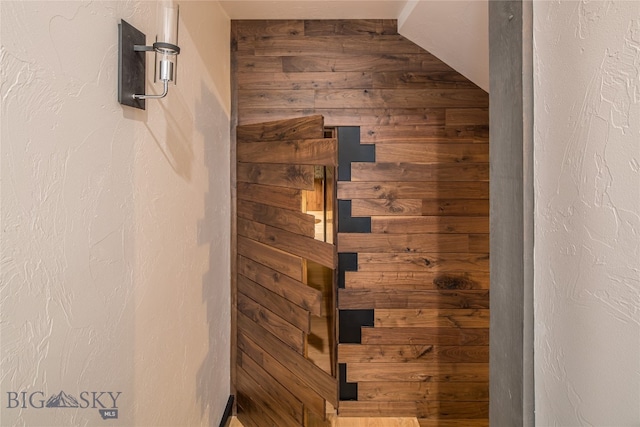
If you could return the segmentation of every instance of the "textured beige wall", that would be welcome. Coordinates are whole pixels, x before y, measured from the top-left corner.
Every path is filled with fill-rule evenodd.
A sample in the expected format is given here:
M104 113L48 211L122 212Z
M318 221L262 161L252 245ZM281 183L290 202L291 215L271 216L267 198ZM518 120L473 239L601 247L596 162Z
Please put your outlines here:
M640 226L640 1L596 2L534 2L535 130L535 348L536 424L542 426L559 425L640 426Z
M489 92L489 43L488 0L412 0L407 2L398 19L398 30L400 34L417 44L431 53L486 91Z
M122 17L145 33L149 43L155 35L156 3L135 1L92 2L1 1L1 119L0 376L0 425L105 425L140 426L217 425L229 394L229 20L216 1L181 2L180 43L182 50L178 63L178 82L163 101L148 101L146 112L121 106L116 102L117 64L117 24ZM80 408L38 408L42 401L63 391L77 400ZM101 406L118 408L118 420L104 421L99 415ZM147 88L152 89L150 66Z

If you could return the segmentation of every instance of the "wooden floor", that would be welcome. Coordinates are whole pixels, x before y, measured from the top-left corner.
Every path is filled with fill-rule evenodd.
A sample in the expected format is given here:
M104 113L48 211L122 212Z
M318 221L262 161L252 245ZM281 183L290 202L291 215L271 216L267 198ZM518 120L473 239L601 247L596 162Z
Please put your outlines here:
M333 416L330 416L332 427L419 427L419 424L416 418L341 418ZM243 427L242 423L234 416L229 427Z

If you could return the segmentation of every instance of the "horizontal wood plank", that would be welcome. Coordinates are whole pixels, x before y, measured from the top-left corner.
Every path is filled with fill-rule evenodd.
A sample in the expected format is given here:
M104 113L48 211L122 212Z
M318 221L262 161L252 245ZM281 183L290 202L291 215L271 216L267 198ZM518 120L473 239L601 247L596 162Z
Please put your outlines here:
M318 55L318 52L324 52L328 58L340 55L368 54L376 52L385 53L391 52L400 53L419 54L424 52L420 47L399 35L381 35L360 34L338 37L334 35L324 36L308 36L295 38L284 36L276 36L257 39L252 42L256 56L311 56Z
M248 72L252 73L277 72L283 72L283 62L281 57L258 57L251 55L250 56L236 55L236 67L238 73Z
M424 344L412 344L406 343L398 345L379 345L345 344L338 344L338 363L410 363L423 362L446 363L489 363L489 347L468 345L462 346L455 346Z
M462 143L458 144L410 143L397 143L393 144L378 144L376 147L376 161L382 163L404 162L408 159L415 163L481 163L489 161L489 153L488 144L468 144Z
M489 382L489 365L484 363L387 363L383 364L361 363L352 363L347 365L347 382L387 381L392 382L398 381L417 382Z
M242 73L238 75L238 88L241 90L253 90L257 91L266 90L296 90L335 89L360 88L372 88L372 72L321 72L307 73L303 72L291 73ZM306 115L302 111L300 115Z
M397 108L393 109L385 108L361 108L350 109L334 108L296 109L254 108L250 105L245 106L239 106L239 123L241 124L290 118L314 113L323 114L326 126L386 125L396 125L400 124L411 125L444 125L445 108Z
M408 343L415 345L422 344L428 344L450 346L489 346L489 329L434 328L416 327L372 328L362 328L362 344L406 345Z
M483 290L396 290L373 290L351 289L339 289L339 309L346 309L454 309L460 308L489 309L489 291Z
M336 36L357 35L367 34L368 35L388 35L397 34L397 20L393 19L365 19L361 20L341 19L328 19L324 20L304 20L304 35L309 36L321 36L332 35Z
M337 263L336 247L331 244L305 236L242 218L238 218L238 234L298 256L318 263L335 270Z
M366 89L362 90L356 89L343 89L341 90L316 90L315 95L315 108L329 108L337 103L343 105L347 108L374 108L382 106L386 108L423 108L427 106L432 107L486 107L488 97L487 93L480 89ZM336 67L335 71L366 71L373 67L392 68L396 66L398 60L407 62L409 67L416 66L411 63L420 62L424 67L424 62L408 55L395 55L391 57L387 56L370 58L372 62L365 68L355 69L366 65L362 57L347 58L341 61L334 58L322 59L327 67ZM354 66L342 68L340 62L348 62L353 61ZM286 71L290 62L284 57L283 66ZM306 57L295 58L302 62L310 58Z
M418 199L402 199L398 200L376 199L353 199L351 217L369 217L375 215L396 216L417 215L421 215L422 209L422 200Z
M261 203L267 205L295 211L300 211L302 207L302 190L294 188L280 187L265 185L254 184L243 182L237 183L237 199L250 201L256 203Z
M477 86L456 71L395 71L377 72L373 74L373 88L414 88L418 89L431 88L474 88Z
M484 252L488 253L490 246L490 236L487 232L487 234L469 234L469 251L472 253L479 253Z
M292 165L244 163L238 163L237 168L237 178L238 182L242 182L307 190L314 190L314 176L315 174L313 165Z
M236 36L241 35L245 37L266 36L273 36L286 35L290 37L303 36L305 31L304 21L300 20L278 20L233 20L232 31Z
M237 158L239 162L252 162L286 164L316 165L337 166L337 140L332 138L323 138L321 139L289 140L281 141L251 142L239 143L237 146Z
M450 252L459 253L468 251L469 247L469 239L468 235L462 234L411 234L403 235L356 233L338 233L337 247L339 253L359 252L380 253L403 252L409 253L414 252Z
M489 272L477 272L455 271L440 272L434 271L410 271L405 267L400 267L393 271L363 271L345 272L345 288L352 289L386 290L395 289L399 290L462 289L489 289Z
M387 382L360 382L358 388L358 401L383 401L387 402L408 401L420 401L424 400L437 401L481 401L488 402L489 398L489 382L403 382L385 381Z
M339 181L337 187L337 198L345 200L360 199L374 199L378 198L390 200L403 199L437 199L446 197L450 197L455 193L455 199L488 199L489 195L489 182L436 182L438 183L420 181L412 182L391 182L385 178L385 181L379 182L355 182Z
M435 251L431 253L409 253L405 252L395 253L360 253L358 259L358 268L360 272L371 271L392 271L403 272L417 271L452 272L463 271L468 273L473 272L489 272L489 254L456 253L447 253L439 251ZM434 277L434 284L439 285L438 279Z
M322 116L317 114L285 120L277 120L269 122L243 125L236 128L236 139L240 143L259 141L276 141L314 139L323 138L324 132L324 120Z
M340 416L349 417L361 417L382 416L386 417L403 416L416 416L419 418L426 418L438 421L449 419L487 419L489 410L487 402L462 402L440 401L426 401L403 402L382 402L360 401L342 401L338 412ZM468 426L474 426L473 423Z
M238 260L238 273L255 282L317 316L321 314L322 300L322 293L300 281L292 278L268 267L243 256L240 256Z
M376 163L354 162L351 165L351 177L352 181L428 181L436 182L445 181L488 181L489 175L489 163L432 163L428 164L416 163Z
M446 123L451 126L470 125L489 125L489 112L488 108L449 108L446 113Z
M304 264L302 258L252 240L238 235L237 242L238 254L243 256L256 262L264 265L280 273L288 276L298 281L303 281Z
M489 199L473 199L422 199L422 215L427 216L447 215L450 216L476 216L489 217Z
M401 124L403 125L365 126L361 127L361 142L369 144L384 145L407 144L407 143L418 144L442 144L446 146L450 145L479 143L480 140L477 135L478 129L476 126L467 125L463 126L451 126L415 125ZM451 108L442 107L447 111Z
M375 309L374 326L377 327L441 327L464 328L489 328L489 309L438 309Z
M289 210L244 200L238 200L237 207L237 213L239 218L243 218L250 221L253 221L286 231L290 233L311 238L315 237L315 216L298 211Z
M400 67L409 71L451 71L450 67L429 54L409 54L401 53L340 55L324 56L315 51L315 55L272 57L265 57L282 59L282 71L287 72L350 72L375 70L379 72L396 70ZM328 101L326 94L322 94L323 102L315 105L323 109ZM421 107L430 104L424 100L419 106ZM455 103L450 106L464 106L464 103Z
M371 221L371 231L375 233L404 234L441 233L489 233L489 217L475 216L406 216L398 217L372 216ZM352 201L352 216L353 211L356 200ZM422 201L421 203L421 212L422 210Z
M316 92L312 90L264 90L260 91L246 90L239 90L241 96L254 107L285 108L285 107L300 108L313 108L316 101Z

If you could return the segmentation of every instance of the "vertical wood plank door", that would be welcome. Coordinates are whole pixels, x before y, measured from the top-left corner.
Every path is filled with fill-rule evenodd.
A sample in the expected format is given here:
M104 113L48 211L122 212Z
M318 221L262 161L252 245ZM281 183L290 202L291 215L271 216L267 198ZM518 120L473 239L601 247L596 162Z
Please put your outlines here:
M326 402L337 405L337 380L331 369L324 369L308 357L308 341L314 316L320 316L324 311L322 290L308 284L309 270L314 265L332 272L336 267L337 253L331 239L317 239L317 216L307 211L307 194L315 194L318 186L318 172L337 165L337 139L325 136L323 116L314 116L237 126L237 245L236 310L237 327L236 346L236 386L239 418L247 425L264 426L305 426L309 417L325 419Z

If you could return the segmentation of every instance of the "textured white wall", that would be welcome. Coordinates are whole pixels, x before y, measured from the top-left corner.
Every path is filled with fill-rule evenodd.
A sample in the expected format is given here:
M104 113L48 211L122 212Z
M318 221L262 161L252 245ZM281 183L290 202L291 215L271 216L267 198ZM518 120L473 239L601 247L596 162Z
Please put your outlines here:
M542 426L640 426L640 1L545 2L534 3L536 241L535 245L535 340L536 424Z
M178 82L163 101L148 101L146 112L121 106L116 102L117 24L122 17L145 33L149 43L155 35L156 3L136 1L91 2L1 1L1 120L0 374L0 425L59 426L79 425L168 426L218 425L229 393L229 113L229 20L217 2L181 2L180 43L182 50L178 63ZM54 394L63 391L86 405L83 396L94 406L90 392L117 391L118 420L102 420L97 408L38 409L23 403L21 392L34 393L34 405ZM147 87L150 91L153 67L149 67ZM100 401L110 407L111 400L105 394Z

